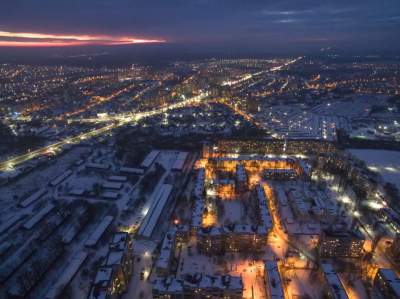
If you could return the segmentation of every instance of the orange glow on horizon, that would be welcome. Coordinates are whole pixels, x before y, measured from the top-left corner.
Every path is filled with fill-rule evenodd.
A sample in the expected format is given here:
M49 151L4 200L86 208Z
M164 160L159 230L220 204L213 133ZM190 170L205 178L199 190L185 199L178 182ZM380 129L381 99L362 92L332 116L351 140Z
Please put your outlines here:
M57 47L74 46L97 45L120 45L139 44L162 43L167 41L163 39L151 39L122 36L117 37L106 35L74 35L54 34L38 33L16 32L0 31L0 38L7 38L7 40L0 40L0 47ZM18 39L13 41L12 38Z
M72 42L74 41L66 42L55 42L57 41L51 42L47 42L41 41L43 42L23 41L0 41L0 47L56 47L77 46L81 46L88 45L88 43L84 42Z

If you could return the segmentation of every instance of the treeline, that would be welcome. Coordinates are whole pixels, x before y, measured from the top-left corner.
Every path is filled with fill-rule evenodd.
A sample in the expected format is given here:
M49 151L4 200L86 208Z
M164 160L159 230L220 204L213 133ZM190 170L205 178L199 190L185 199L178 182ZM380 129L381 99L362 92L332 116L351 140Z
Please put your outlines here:
M396 141L388 140L376 140L357 138L351 138L346 132L342 130L337 130L338 141L338 145L343 149L348 149L352 148L359 149L372 149L389 150L396 151L400 150L400 142Z
M39 146L43 143L43 138L36 136L32 135L16 136L11 130L8 126L1 122L0 123L0 153L10 153L10 148L16 151L25 151L29 149L32 149Z

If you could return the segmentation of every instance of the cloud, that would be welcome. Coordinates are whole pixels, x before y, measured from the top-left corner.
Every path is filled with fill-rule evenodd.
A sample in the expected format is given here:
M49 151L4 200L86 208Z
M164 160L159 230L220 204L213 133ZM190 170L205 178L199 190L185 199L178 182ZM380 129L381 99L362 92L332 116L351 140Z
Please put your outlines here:
M287 19L282 19L274 20L273 23L283 24L300 23L304 21L303 19L299 19L289 18Z
M18 32L0 31L0 46L19 47L57 47L66 46L101 45L117 45L138 44L161 43L167 42L163 39L136 38L138 37L122 36L118 37L107 35L78 35L58 34L40 33Z
M288 16L295 15L312 13L314 11L310 10L297 10L299 11L294 10L290 10L286 11L282 10L263 10L262 9L261 14L265 15L274 16Z

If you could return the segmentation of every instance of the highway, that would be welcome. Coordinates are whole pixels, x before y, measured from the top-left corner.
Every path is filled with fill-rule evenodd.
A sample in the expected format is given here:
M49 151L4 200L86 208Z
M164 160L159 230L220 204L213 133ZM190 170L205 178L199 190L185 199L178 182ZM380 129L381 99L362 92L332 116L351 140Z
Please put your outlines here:
M273 67L267 70L256 72L257 73L247 74L243 75L240 79L224 81L221 85L224 86L232 86L240 84L245 82L257 76L268 73L282 70L284 68L304 58L305 57L299 57L297 58L289 61L279 66Z
M89 132L82 133L76 136L68 137L62 140L35 150L29 152L0 162L0 171L11 171L18 165L29 160L36 158L50 151L54 151L68 144L75 144L87 139L98 136L129 123L134 123L142 119L164 113L169 110L205 103L209 95L207 91L191 98L153 110L142 112L134 112L112 116L108 116L100 118L90 118L86 119L78 118L74 119L70 117L95 106L101 103L107 102L130 90L132 86L127 87L118 91L107 97L97 97L85 107L80 110L60 116L58 119L64 119L68 117L67 122L88 122L99 123L104 122L106 123L113 122L113 123ZM219 99L210 99L209 103L216 102L224 105L257 127L264 130L268 133L272 133L262 124L258 122L249 114L237 108L234 104L223 98ZM304 57L300 57L287 62L280 66L274 67L268 70L246 75L237 82L232 82L228 84L230 86L247 81L254 77L262 74L281 70L285 67L302 59Z
M56 150L67 144L77 144L83 140L102 135L114 129L133 122L133 123L145 118L167 112L169 110L180 108L200 103L200 102L208 97L208 93L206 92L199 95L180 102L156 109L143 112L126 114L117 118L112 119L118 121L118 122L87 132L72 137L68 137L62 140L35 150L4 161L0 162L0 171L11 171L16 166L31 159L36 158L50 151Z

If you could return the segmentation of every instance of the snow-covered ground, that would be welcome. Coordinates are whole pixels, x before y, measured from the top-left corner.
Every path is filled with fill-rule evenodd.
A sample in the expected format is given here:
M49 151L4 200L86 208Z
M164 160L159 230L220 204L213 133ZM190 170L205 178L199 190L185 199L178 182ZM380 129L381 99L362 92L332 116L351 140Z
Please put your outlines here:
M400 151L375 150L365 149L351 149L350 152L355 156L365 162L370 170L378 172L386 182L389 182L397 185L398 188L400 188Z
M316 274L312 275L312 270L308 269L291 269L286 271L286 276L288 279L287 291L290 298L306 298L308 295L308 298L321 298L322 293L321 291L321 287L320 283L316 279L315 275Z

